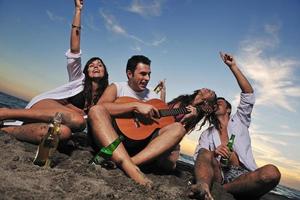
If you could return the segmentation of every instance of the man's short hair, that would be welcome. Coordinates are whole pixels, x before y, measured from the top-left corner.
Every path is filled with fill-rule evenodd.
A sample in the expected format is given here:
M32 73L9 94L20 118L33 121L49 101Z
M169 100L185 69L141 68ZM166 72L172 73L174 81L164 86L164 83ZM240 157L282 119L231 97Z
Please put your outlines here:
M231 113L232 107L230 103L223 97L217 97L217 100L224 100L226 103L226 108L229 109L230 109L229 116Z
M138 63L142 63L150 66L151 62L151 60L145 56L141 55L135 55L133 56L128 60L126 68L126 73L129 69L133 74L135 70Z

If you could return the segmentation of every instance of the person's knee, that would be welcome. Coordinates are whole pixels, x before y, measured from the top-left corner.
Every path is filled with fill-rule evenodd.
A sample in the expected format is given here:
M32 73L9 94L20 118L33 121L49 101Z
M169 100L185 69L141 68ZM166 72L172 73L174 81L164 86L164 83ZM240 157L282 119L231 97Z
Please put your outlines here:
M84 117L78 114L73 114L72 117L71 124L72 122L72 127L73 131L78 131L76 132L83 131L86 127L86 123L84 118L82 118Z
M107 110L104 106L100 105L96 105L94 106L89 110L88 115L88 119L91 121L98 120L102 117L105 116L109 116L109 114Z
M273 165L269 164L269 165L264 166L262 171L260 173L260 179L263 183L268 184L273 184L274 186L278 184L280 180L281 176L281 174L277 167Z
M214 155L213 157L213 152L208 150L204 148L201 148L198 152L198 154L197 159L198 157L205 158L207 160L215 160L213 159ZM216 162L215 164L217 164Z
M71 138L72 132L67 126L61 126L60 129L60 139L62 140L66 140L70 138Z
M181 139L185 136L186 132L186 131L182 124L177 122L173 124L168 128L171 130L172 136L177 137L175 138Z

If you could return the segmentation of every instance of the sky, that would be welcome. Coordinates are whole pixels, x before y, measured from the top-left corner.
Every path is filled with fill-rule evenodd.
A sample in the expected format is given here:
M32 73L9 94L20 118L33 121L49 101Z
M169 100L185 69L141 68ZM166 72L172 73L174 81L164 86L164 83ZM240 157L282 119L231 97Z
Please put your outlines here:
M300 111L300 11L300 0L255 0L249 1L227 0L178 0L90 0L85 2L82 17L81 44L83 63L93 56L101 57L108 68L110 82L126 80L125 66L129 57L141 53L151 59L152 76L149 85L153 87L161 80L166 79L167 93L167 100L171 100L181 94L191 94L194 90L205 87L212 89L220 96L227 98L233 105L233 113L239 101L240 88L227 66L219 58L219 51L230 53L235 57L240 68L253 86L256 96L256 102L252 115L250 130L254 155L259 166L271 163L277 165L282 174L281 184L300 190ZM73 0L30 0L24 1L0 0L0 91L28 100L40 93L56 87L68 81L64 52L69 48L69 41L71 22L74 11ZM191 154L202 131L195 131L186 137L182 144L184 152Z

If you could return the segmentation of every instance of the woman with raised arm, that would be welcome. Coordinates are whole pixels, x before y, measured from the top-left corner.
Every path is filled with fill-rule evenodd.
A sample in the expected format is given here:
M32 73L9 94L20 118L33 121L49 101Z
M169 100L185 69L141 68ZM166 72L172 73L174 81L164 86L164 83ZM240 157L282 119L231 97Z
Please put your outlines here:
M81 131L85 128L85 122L84 117L92 106L97 103L98 100L108 85L108 73L105 65L101 59L97 57L89 59L82 72L81 63L80 36L81 26L81 13L83 6L83 0L74 0L75 4L75 11L71 29L70 48L66 53L67 61L67 67L69 78L69 82L66 84L37 96L31 100L25 109L16 109L0 108L0 120L5 120L10 119L23 121L18 125L23 124L20 126L5 126L0 129L5 132L14 136L18 139L34 143L39 143L48 130L48 124L56 113L58 112L62 113L63 122L62 123L60 137L62 139L68 139L71 135L72 132Z

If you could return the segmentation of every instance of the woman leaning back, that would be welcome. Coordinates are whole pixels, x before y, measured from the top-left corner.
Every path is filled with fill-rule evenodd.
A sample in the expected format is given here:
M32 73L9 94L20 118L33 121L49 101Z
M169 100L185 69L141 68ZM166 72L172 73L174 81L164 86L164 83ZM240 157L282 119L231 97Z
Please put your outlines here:
M46 92L35 97L28 104L25 109L16 109L0 108L0 120L4 121L10 119L23 121L20 126L3 126L0 130L14 136L18 139L34 143L39 143L48 130L48 124L57 112L62 113L62 123L60 131L60 139L64 140L70 138L72 132L82 131L86 125L84 117L87 113L91 106L97 103L98 100L108 85L108 73L105 65L101 59L97 57L89 59L82 72L81 65L80 34L81 24L81 13L83 6L83 0L75 0L75 12L71 30L70 49L66 52L67 62L67 67L69 78L69 82L53 90Z

